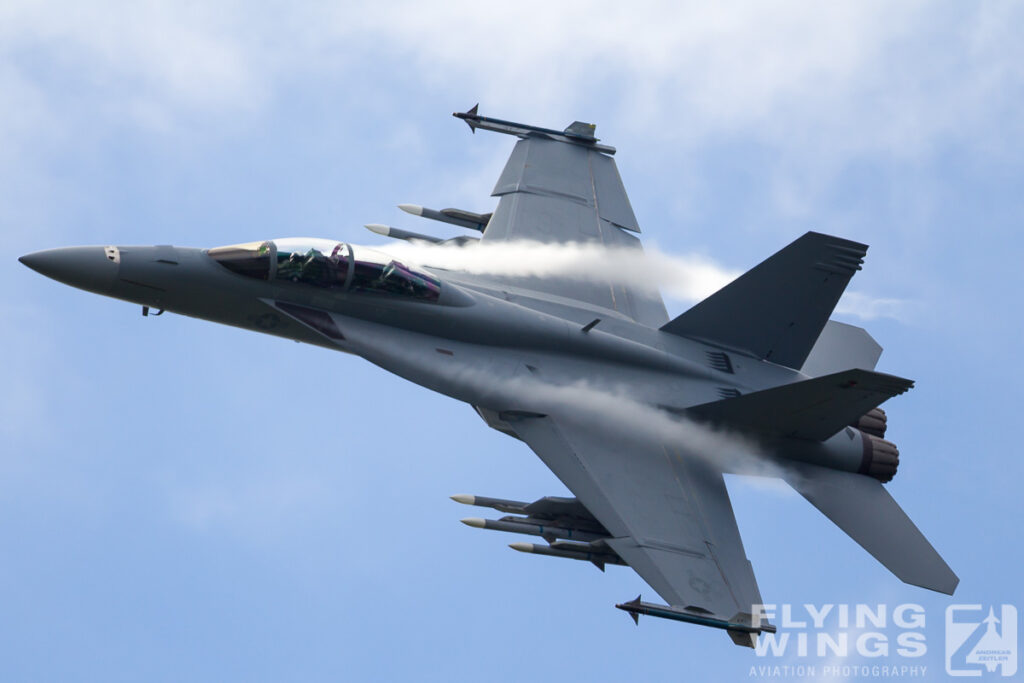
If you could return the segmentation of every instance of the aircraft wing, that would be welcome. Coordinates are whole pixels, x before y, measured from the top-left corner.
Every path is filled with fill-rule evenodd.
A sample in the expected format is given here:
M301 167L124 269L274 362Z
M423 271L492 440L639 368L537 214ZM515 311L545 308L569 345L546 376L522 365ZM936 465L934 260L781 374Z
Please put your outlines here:
M591 126L577 122L562 132L478 116L475 107L469 112L457 115L472 127L520 136L492 194L500 200L482 236L483 245L517 240L558 244L583 243L626 249L640 249L639 227L613 158L614 148L598 144ZM507 285L583 302L616 312L643 324L659 328L669 319L657 289L643 289L617 284L601 273L593 273L587 280L551 277L495 277Z
M773 628L750 619L762 602L752 567L747 559L721 472L665 447L639 447L624 437L600 433L551 416L514 416L506 419L521 439L527 443L611 535L604 542L669 604L669 618L725 628L737 644L753 647L757 632ZM652 613L661 607L637 601L620 606L632 613ZM754 628L738 630L743 625Z

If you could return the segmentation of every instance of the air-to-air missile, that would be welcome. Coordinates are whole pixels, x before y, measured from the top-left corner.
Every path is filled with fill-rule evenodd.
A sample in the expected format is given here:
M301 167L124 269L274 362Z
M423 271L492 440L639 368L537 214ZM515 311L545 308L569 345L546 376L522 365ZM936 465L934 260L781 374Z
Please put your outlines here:
M546 497L531 503L461 494L450 497L457 502L480 507L488 507L502 512L517 513L524 516L507 516L497 520L477 518L467 518L460 520L467 526L543 537L549 545L527 543L512 543L509 547L520 552L591 562L603 571L606 564L626 564L604 541L611 536L575 498Z
M634 600L626 603L616 604L617 608L627 612L633 619L635 623L639 623L639 616L643 615L702 625L726 630L736 643L746 645L748 641L761 632L776 633L776 627L763 620L759 623L755 623L754 617L749 614L739 613L729 620L719 619L699 608L690 608L680 609L663 605L642 602L638 595Z
M603 571L605 564L627 565L624 561L608 547L599 543L586 544L582 543L557 542L547 545L518 542L509 544L510 548L521 552L590 562Z
M588 543L594 541L607 538L606 534L591 532L577 528L559 526L549 521L529 517L521 518L506 517L499 520L494 520L478 518L465 518L461 520L462 523L472 527L538 536L548 539L569 539Z
M399 204L398 208L409 214L478 231L483 233L493 213L476 213L460 209L450 208L438 210L426 208L422 206L413 204Z
M411 231L405 230L382 224L371 223L363 225L366 229L372 232L383 236L406 241L420 241L435 244L445 241L440 238Z

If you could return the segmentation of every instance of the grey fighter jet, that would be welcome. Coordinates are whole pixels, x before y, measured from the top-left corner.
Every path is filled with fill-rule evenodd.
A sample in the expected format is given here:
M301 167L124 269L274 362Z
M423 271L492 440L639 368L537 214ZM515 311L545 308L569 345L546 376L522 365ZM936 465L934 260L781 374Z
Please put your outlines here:
M886 414L877 406L912 387L910 380L873 371L882 350L864 330L828 319L851 277L861 268L867 245L814 232L804 235L677 318L669 320L657 289L631 286L612 268L586 276L485 275L402 262L372 249L326 239L279 239L207 249L160 246L99 246L50 249L20 257L25 265L65 284L142 305L144 314L165 310L352 353L410 381L470 404L492 428L525 442L576 497L543 497L533 503L460 494L455 501L505 512L500 519L466 518L470 526L526 534L538 542L513 544L511 548L534 554L632 567L667 604L631 600L616 606L633 616L650 615L724 629L736 644L753 647L760 632L775 630L759 609L762 599L736 523L723 477L724 472L781 477L902 581L951 595L959 580L883 486L897 473L898 449L885 438ZM459 237L451 249L477 241L493 249L509 243L602 245L612 254L640 250L638 225L613 159L614 148L598 143L593 125L577 122L560 131L480 116L475 108L455 115L476 129L506 133L519 139L493 191L498 203L492 214L401 205L406 212L466 228L477 237ZM375 225L376 232L422 243L441 241L426 235Z

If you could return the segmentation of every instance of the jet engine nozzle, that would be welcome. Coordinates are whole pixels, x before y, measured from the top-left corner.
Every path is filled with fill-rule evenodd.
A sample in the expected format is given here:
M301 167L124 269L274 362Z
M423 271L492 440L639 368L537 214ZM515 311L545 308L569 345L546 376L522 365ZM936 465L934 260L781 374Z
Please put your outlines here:
M887 416L884 410L880 408L874 408L864 415L860 417L858 421L850 426L858 429L863 432L881 438L885 437L887 426Z
M865 431L863 438L864 455L859 473L873 477L884 483L890 482L897 472L899 462L899 451L895 444Z
M802 462L821 467L860 474L872 477L884 483L889 482L895 475L898 467L899 453L895 444L871 433L852 427L847 427L823 442L795 439L783 442L783 447L778 452L782 458Z

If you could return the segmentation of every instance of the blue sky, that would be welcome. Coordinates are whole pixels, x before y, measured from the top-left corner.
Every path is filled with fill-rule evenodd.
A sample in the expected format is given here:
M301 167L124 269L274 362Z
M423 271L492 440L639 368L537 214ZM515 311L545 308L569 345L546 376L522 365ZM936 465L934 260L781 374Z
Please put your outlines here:
M9 255L0 272L6 386L0 405L0 677L4 680L277 680L614 678L743 680L752 665L799 662L799 658L757 658L715 631L646 619L637 628L611 605L651 591L631 572L514 553L508 536L469 529L457 521L474 512L447 499L463 492L527 500L565 490L525 446L486 428L471 409L386 374L356 358L180 317L142 318L137 308L46 281L15 261L24 252L71 244L220 245L291 234L375 244L364 222L431 229L395 208L400 202L490 211L489 192L511 147L506 137L470 131L448 114L480 102L484 114L556 127L578 119L596 122L598 135L612 146L647 242L670 254L700 254L731 270L748 268L809 229L832 233L873 245L851 288L873 299L897 299L896 316L840 318L866 326L886 349L878 369L916 379L916 389L886 405L903 461L890 489L962 579L953 600L902 584L796 495L731 480L734 507L763 596L769 603L918 603L926 609L928 654L912 662L943 678L943 610L950 603L1016 603L1021 601L1019 407L1024 399L1020 354L1024 195L1024 47L1024 13L1013 4L915 3L636 4L524 3L489 15L479 3L352 5L117 3L64 4L14 1L0 7L0 220ZM668 301L674 315L689 303Z

